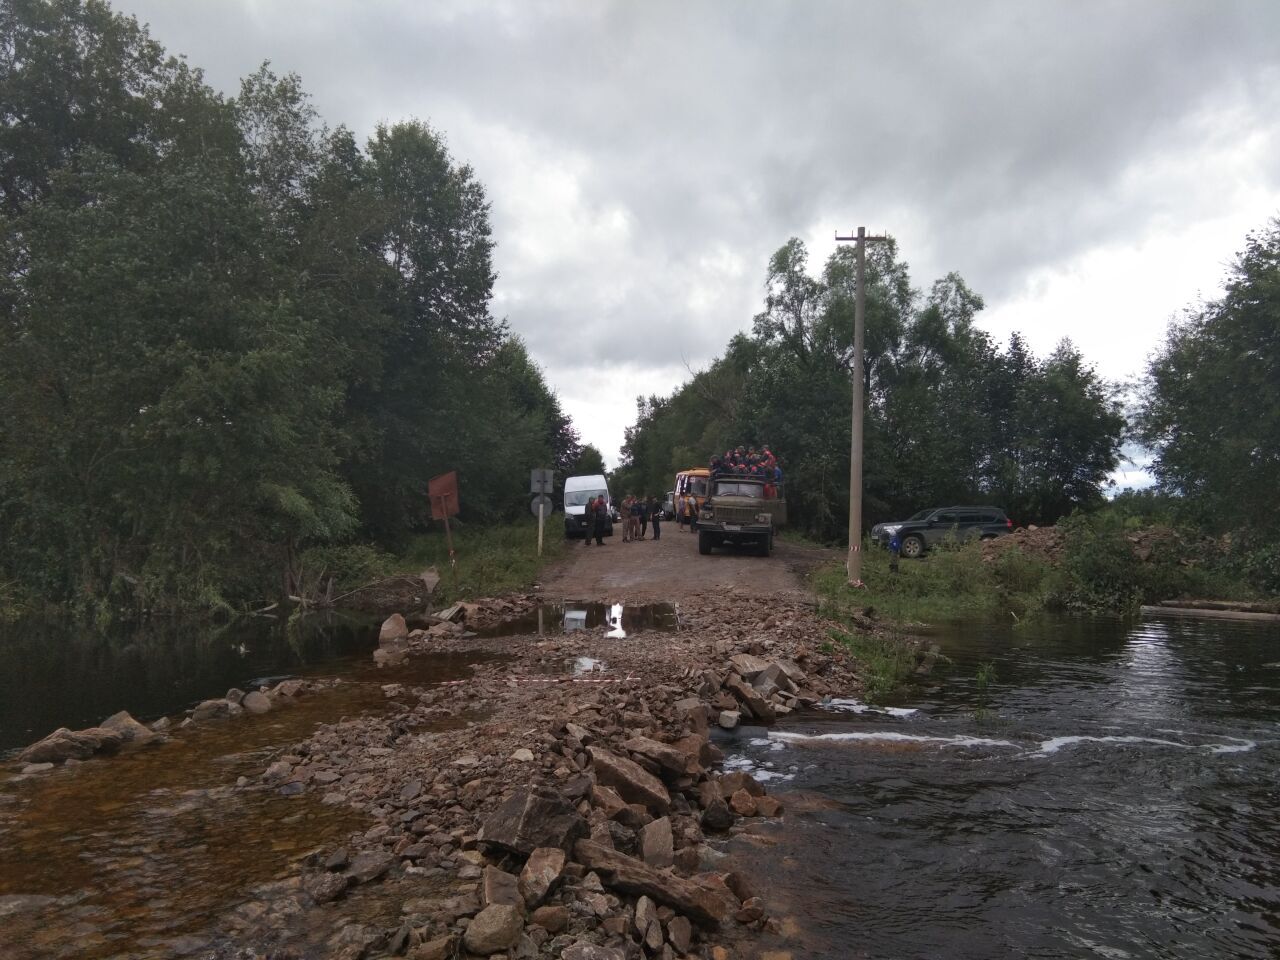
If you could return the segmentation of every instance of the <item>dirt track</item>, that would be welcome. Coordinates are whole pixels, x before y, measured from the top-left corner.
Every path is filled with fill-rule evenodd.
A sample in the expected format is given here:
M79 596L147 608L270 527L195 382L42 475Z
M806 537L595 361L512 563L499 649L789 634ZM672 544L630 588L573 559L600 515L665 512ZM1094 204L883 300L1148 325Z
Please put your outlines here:
M757 596L786 594L804 590L803 576L817 564L842 557L840 553L776 540L772 557L757 556L746 550L717 549L710 557L698 554L696 535L682 531L673 523L663 523L661 539L622 543L619 525L601 548L593 543L585 548L581 540L569 540L566 557L550 566L542 578L541 593L548 597L584 600L643 601L684 601L701 594L723 594L735 591Z

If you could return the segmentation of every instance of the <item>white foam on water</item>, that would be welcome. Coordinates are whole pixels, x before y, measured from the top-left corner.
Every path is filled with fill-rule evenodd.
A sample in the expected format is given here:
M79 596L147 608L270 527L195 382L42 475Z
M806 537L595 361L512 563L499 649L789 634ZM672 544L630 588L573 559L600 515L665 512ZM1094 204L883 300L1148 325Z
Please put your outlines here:
M917 708L883 707L866 704L855 699L829 698L816 705L821 708L841 712L848 712L856 714L879 714L896 717L906 717L920 712Z
M1087 742L1104 743L1146 744L1178 749L1195 750L1202 749L1214 754L1246 752L1254 749L1257 745L1255 741L1239 738L1227 737L1232 743L1195 744L1149 737L1133 736L1097 736L1078 735L1052 738L1040 743L1039 754L1049 755L1057 752L1064 747L1068 747Z
M865 741L876 742L904 742L935 743L943 745L967 748L980 747L1004 747L1017 748L1018 744L1004 740L965 736L943 737L908 734L892 731L864 731L809 735L786 731L771 731L769 737L785 741L802 742L824 741L831 742Z
M759 765L744 755L729 755L722 761L722 769L748 772L759 782L765 782L770 780L787 781L794 779L794 773L781 773L767 768L772 764Z
M1212 753L1217 754L1227 754L1251 751L1257 747L1257 741L1242 738L1230 737L1224 738L1235 742L1228 744L1208 744L1202 745Z
M756 738L749 741L750 746L767 748L771 751L777 751L785 749L785 744L781 742L767 738Z

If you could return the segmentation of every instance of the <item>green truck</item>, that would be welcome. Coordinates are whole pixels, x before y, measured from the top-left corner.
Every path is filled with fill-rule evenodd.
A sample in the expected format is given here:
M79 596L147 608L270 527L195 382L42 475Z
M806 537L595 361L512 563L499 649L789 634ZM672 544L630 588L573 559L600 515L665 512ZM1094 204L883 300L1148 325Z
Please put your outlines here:
M753 546L760 555L767 556L771 553L776 530L786 523L786 503L783 485L756 476L746 475L719 474L711 477L708 497L702 506L695 524L700 554L709 556L714 548L725 546Z

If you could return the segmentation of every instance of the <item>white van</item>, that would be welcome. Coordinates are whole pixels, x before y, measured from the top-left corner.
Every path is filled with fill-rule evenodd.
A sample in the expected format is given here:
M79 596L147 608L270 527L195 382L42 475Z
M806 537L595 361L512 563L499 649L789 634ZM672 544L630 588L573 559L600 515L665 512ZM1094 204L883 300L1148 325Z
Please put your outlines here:
M610 515L612 516L612 504L604 475L584 475L565 478L564 490L565 536L569 537L585 535L587 527L585 515L585 508L588 501L602 495L610 505ZM613 536L612 523L602 532L606 536Z

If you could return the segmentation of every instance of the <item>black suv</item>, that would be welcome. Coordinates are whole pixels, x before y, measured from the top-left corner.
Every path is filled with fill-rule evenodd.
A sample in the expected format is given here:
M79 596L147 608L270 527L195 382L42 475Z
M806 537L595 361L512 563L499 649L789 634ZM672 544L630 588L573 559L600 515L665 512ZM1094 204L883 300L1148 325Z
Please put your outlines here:
M1014 526L1002 509L982 506L954 506L941 508L931 508L917 512L909 520L878 524L871 529L871 537L879 544L887 547L891 538L896 534L900 538L902 556L909 558L919 557L950 535L958 541L977 539L992 539L1010 533Z

